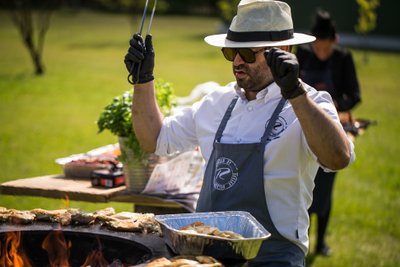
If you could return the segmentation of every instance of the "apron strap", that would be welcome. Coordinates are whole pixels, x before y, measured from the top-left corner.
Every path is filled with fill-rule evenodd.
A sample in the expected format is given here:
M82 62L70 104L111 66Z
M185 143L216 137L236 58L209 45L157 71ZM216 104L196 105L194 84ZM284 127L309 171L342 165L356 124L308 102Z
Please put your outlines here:
M271 133L276 121L286 102L286 101L287 100L282 97L280 101L274 111L269 121L265 131L261 139L261 143L265 145L268 141L268 138L270 134Z
M261 143L266 144L268 140L268 138L276 121L286 102L286 101L287 100L282 97L270 119L265 131L261 139ZM236 104L238 100L239 96L235 96L232 100L227 110L226 111L217 131L214 139L214 143L216 142L220 142L221 137L233 110L233 109Z
M233 109L239 97L239 96L236 95L231 102L228 108L225 113L223 118L220 124L215 136L214 143L217 141L219 143L223 133L223 132L230 117Z

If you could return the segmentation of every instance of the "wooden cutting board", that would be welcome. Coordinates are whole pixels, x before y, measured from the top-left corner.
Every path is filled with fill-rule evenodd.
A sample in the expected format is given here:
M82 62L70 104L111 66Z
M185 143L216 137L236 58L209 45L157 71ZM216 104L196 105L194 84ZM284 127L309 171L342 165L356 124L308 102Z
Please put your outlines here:
M107 202L112 201L133 203L131 204L159 207L182 208L181 204L174 201L158 197L138 194L127 191L126 186L122 186L114 188L106 188L92 187L90 179L67 178L62 175L47 175L45 176L19 179L10 181L0 184L0 193L10 195L35 196L64 199L93 202Z

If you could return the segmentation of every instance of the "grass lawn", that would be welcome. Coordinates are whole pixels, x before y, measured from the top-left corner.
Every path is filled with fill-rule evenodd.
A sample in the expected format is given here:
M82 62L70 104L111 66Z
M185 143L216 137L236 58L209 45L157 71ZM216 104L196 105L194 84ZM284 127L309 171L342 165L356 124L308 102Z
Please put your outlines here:
M97 134L96 121L101 110L113 97L131 88L126 79L127 74L123 61L129 38L136 27L132 27L127 16L85 12L75 13L65 11L55 14L46 39L44 57L47 73L41 77L34 76L28 53L21 43L19 34L6 13L0 11L0 182L21 178L60 173L61 169L53 160L72 154L84 152L96 147L117 142L116 137L108 133ZM397 80L400 67L400 54L390 53L368 52L369 63L363 63L364 52L355 50L354 54L363 95L363 102L355 111L355 116L377 120L379 125L372 127L355 141L357 160L353 165L338 174L335 187L333 212L327 240L335 253L330 258L310 257L308 266L398 266L400 259L400 166L396 160L400 147L398 140L400 107L399 103L400 93ZM161 17L156 16L152 27L156 57L155 75L173 83L177 95L186 96L195 85L208 81L214 81L224 84L232 80L230 63L226 62L218 49L208 46L202 41L203 37L216 31L219 22L211 18ZM63 207L64 201L33 197L19 197L0 195L0 206L19 209L30 209L38 207L53 209ZM70 206L89 211L112 205L118 211L131 210L133 205L117 203L95 204L71 201ZM315 236L311 231L311 248Z

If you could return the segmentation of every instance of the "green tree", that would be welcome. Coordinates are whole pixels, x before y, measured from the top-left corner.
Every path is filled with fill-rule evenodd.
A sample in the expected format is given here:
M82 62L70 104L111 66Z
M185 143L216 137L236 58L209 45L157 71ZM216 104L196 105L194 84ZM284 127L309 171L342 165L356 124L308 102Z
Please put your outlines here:
M356 32L363 34L367 34L368 33L376 28L376 24L377 16L376 9L380 4L380 0L356 0L356 1L359 6L359 13L358 22L355 27Z
M377 16L376 9L380 4L380 0L356 0L356 1L359 6L359 14L358 21L355 27L356 32L360 33L361 34L366 35L370 32L376 28L376 24ZM364 62L367 63L368 61L368 56L366 51L364 54Z
M47 32L50 26L50 21L52 13L59 5L60 1L54 0L16 0L8 2L12 20L18 29L22 37L23 43L28 50L34 66L36 75L40 75L44 74L45 70L43 62L43 53L45 38Z

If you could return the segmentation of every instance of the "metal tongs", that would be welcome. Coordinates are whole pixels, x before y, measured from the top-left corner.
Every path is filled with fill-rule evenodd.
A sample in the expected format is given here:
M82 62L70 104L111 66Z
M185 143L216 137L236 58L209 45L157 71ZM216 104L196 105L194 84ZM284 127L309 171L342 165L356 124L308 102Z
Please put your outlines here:
M133 64L130 70L128 77L128 82L134 85L135 84L138 82L138 79L141 66L141 62ZM144 26L147 13L148 5L149 0L146 0L143 13L141 22L140 27L139 33L142 37L143 28ZM157 3L157 0L154 0L153 6L149 22L147 28L146 37L150 32L150 31L154 15ZM136 80L133 80L132 75L133 71L134 71L136 66L137 66L136 71Z

